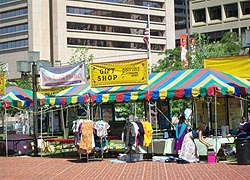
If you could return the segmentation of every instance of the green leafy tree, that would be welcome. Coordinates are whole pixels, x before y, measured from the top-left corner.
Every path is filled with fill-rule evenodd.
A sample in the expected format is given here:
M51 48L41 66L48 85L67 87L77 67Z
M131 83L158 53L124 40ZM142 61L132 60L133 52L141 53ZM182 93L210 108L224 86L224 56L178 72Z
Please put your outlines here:
M74 64L79 62L83 62L84 60L86 67L86 73L87 79L89 79L90 63L94 62L93 61L94 56L91 54L89 54L89 49L87 48L77 47L79 48L74 49L71 57L68 63L70 64Z
M196 39L195 47L195 51L188 51L188 58L189 64L187 68L189 69L198 68L203 68L204 66L204 59L207 58L217 57L230 56L234 56L239 55L240 52L242 48L239 38L235 32L229 32L225 33L220 41L213 41L212 43L209 37L204 35L205 34L200 34L194 33L193 35Z

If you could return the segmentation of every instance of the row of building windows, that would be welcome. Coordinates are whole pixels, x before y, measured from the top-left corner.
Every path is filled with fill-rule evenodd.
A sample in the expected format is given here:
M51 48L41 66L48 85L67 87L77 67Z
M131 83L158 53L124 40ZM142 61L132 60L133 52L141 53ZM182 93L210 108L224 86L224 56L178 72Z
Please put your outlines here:
M136 28L123 27L115 26L100 25L96 24L87 24L81 23L67 22L67 29L83 30L94 31L109 32L118 33L135 34L139 35L143 35L144 29ZM158 36L163 37L164 35L164 31L156 30L151 29L150 32L151 36Z
M119 12L104 10L89 9L83 8L71 7L67 7L67 13L77 14L90 15L100 16L109 17L122 18L136 20L143 20L147 21L147 15L134 14L123 12L124 13ZM163 22L165 17L157 16L150 15L150 21L159 22Z
M10 2L15 0L0 0L0 4L1 4L5 3Z
M208 32L204 34L209 37L209 41L212 42L216 41L220 41L225 33L228 32L230 32L230 29L225 30L220 31ZM231 29L232 32L235 32L239 37L239 33L242 33L240 34L244 33L247 28L248 27L243 27L239 28Z
M226 17L226 18L230 18L233 17L238 18L238 8L237 3L234 3L230 4L223 5ZM210 20L222 20L222 11L221 6L217 6L213 7L209 7L208 9L209 15ZM195 22L206 22L206 15L205 8L201 8L203 9L198 9L193 11L194 17ZM241 2L240 4L241 10L243 15L249 15L250 13L250 1L246 1L248 2Z
M0 50L4 50L8 49L21 47L28 46L28 39L23 39L25 40L12 41L10 42L0 43Z
M26 8L22 8L24 9L19 9L5 12L1 13L0 14L0 19L8 18L16 16L23 15L28 13L28 9Z
M28 29L28 24L26 23L27 24L23 24L12 26L0 28L0 34L6 34L14 32L23 31Z
M85 46L108 47L118 48L135 49L146 49L146 45L143 43L127 42L115 41L97 40L86 39L72 38L67 38L67 44L70 45L78 45ZM154 50L164 50L164 45L151 44L151 49Z
M130 1L126 0L100 0L98 1L110 2L115 3L128 4L142 6L146 6L158 8L162 8L164 4L165 3L157 2L152 2L140 0L128 0Z

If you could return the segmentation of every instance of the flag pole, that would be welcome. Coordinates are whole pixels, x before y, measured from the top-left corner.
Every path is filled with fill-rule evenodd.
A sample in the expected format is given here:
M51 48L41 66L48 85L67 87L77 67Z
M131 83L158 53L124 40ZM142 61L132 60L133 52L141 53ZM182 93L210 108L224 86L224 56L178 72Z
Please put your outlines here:
M150 18L149 7L149 3L148 5L148 10L147 8L148 14L147 12L148 16L147 19L148 23L149 33L148 41L148 45L147 49L148 53L149 67L149 74L151 74L152 70L152 66L151 51L151 47L150 32Z

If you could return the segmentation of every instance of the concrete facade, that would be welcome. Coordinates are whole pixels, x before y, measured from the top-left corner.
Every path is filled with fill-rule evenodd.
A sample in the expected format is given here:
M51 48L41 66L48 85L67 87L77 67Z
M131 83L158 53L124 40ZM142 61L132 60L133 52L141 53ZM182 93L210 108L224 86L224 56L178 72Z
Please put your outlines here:
M225 32L236 32L241 38L241 34L246 30L244 29L249 29L250 25L250 0L226 0L228 1L222 0L190 0L190 11L191 33L195 32L200 33L204 33L210 36L212 40L218 40L222 37Z
M151 44L152 64L156 64L158 60L163 58L157 54L165 49L175 48L174 4L174 0L167 1L165 0L137 1L129 0L115 0L111 1L99 0L44 0L40 1L36 0L6 0L0 2L0 61L8 63L8 79L20 78L20 74L16 70L16 61L23 60L28 60L28 51L40 51L40 60L49 60L54 66L58 60L62 65L66 65L76 47L85 47L89 48L89 54L93 54L94 58L94 62L102 62L143 58L147 57L147 51L143 39L143 31L146 26L148 11L150 15ZM149 2L149 12L147 5Z

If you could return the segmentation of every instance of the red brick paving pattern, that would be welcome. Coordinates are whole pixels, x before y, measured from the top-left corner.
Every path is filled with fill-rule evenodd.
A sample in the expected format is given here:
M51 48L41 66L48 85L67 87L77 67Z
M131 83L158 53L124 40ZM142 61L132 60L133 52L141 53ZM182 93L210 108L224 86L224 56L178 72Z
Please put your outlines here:
M250 165L239 165L234 162L220 162L215 164L197 163L186 164L168 163L164 163L148 161L144 161L133 163L110 163L108 158L101 161L91 161L88 163L80 162L75 159L64 158L30 157L0 157L0 179L3 180L79 180L83 179L84 180L211 180L245 180L250 179Z

